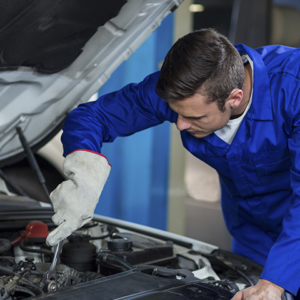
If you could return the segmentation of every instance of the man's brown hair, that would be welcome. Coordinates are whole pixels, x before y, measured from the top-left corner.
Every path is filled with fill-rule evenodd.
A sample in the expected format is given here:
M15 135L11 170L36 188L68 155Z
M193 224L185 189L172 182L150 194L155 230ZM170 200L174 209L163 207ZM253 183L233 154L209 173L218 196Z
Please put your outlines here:
M212 29L203 29L188 34L179 39L172 47L165 58L156 87L156 93L162 98L167 101L180 100L191 97L197 93L208 97L208 103L217 102L220 111L224 111L224 104L233 89L237 88L241 89L243 85L245 74L242 60L238 52L225 36L221 35Z

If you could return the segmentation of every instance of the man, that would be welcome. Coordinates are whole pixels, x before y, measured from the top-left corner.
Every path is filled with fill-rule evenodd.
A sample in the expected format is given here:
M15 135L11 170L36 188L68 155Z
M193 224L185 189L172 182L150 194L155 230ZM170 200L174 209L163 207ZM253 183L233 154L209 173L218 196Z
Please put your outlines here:
M161 70L147 77L139 84L131 84L116 92L102 96L95 102L83 104L70 113L65 123L63 138L65 160L64 168L69 179L60 185L51 195L56 214L52 218L59 227L48 236L48 243L53 245L90 220L110 170L107 160L100 154L102 142L111 142L118 136L125 136L166 121L175 122L180 131L184 147L193 154L216 169L219 174L222 192L222 209L227 226L233 237L232 251L263 265L264 270L257 285L238 293L233 299L279 299L284 290L295 295L299 289L300 277L299 253L300 249L300 106L298 99L300 95L300 50L281 46L268 46L255 50L243 45L232 46L226 38L212 30L206 29L191 33L177 41L167 55Z

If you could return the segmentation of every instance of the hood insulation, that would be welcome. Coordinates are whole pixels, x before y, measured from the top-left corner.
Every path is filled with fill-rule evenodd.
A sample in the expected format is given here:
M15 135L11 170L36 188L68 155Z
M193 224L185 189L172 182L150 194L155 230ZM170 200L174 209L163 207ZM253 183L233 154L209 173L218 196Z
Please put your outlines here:
M0 1L0 70L14 70L21 66L32 67L38 72L43 73L50 74L58 72L69 66L82 52L82 48L86 43L95 33L98 27L104 25L107 21L116 16L127 1L123 0L88 0L84 1L80 0L8 0L10 1Z

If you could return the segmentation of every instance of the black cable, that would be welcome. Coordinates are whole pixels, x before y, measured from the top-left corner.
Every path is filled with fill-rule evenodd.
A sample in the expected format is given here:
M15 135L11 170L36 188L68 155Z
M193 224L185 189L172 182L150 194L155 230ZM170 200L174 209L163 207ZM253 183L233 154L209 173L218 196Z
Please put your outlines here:
M0 169L0 176L4 181L9 188L15 193L21 196L29 197L25 192L11 181L4 172Z
M236 267L230 264L225 263L223 260L218 258L214 257L214 254L210 255L211 254L205 254L201 252L198 252L199 254L204 256L205 257L210 261L211 257L215 258L220 263L224 266L236 272L241 276L252 286L256 285L256 283L253 279L248 276L243 272L241 271Z
M255 284L257 283L248 276L244 273L236 268L234 270L239 274L247 281L248 281L251 286L257 285Z
M109 264L117 265L123 267L128 270L136 269L133 266L121 258L111 254L107 253L100 253L98 256L99 261L104 263Z
M52 204L51 200L49 196L49 193L46 186L46 182L44 177L35 158L33 153L20 127L17 127L16 129L23 147L27 156L28 161L32 169L35 173L38 179L44 190L50 204Z
M24 239L22 239L19 244L19 246L23 251L35 253L44 254L48 255L52 257L54 256L54 253L52 251L45 249L34 249L27 247L27 246Z

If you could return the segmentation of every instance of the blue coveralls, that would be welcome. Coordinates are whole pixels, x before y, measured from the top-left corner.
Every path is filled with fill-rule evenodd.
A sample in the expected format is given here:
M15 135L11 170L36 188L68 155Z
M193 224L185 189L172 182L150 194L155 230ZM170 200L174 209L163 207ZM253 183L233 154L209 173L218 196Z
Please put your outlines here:
M185 131L180 132L184 147L194 155L217 170L220 178L222 193L222 208L226 224L233 237L233 246L232 251L265 266L261 277L284 288L295 295L300 287L300 72L300 50L282 46L268 46L254 50L241 44L236 46L240 53L247 53L254 62L254 83L252 104L230 146L213 133L205 138L197 139ZM160 72L147 76L140 84L129 84L119 91L102 96L96 101L81 105L70 113L65 122L62 140L65 155L77 149L87 149L100 153L102 142L112 142L117 136L126 136L166 121L176 122L177 114L161 99L155 93L155 86Z

